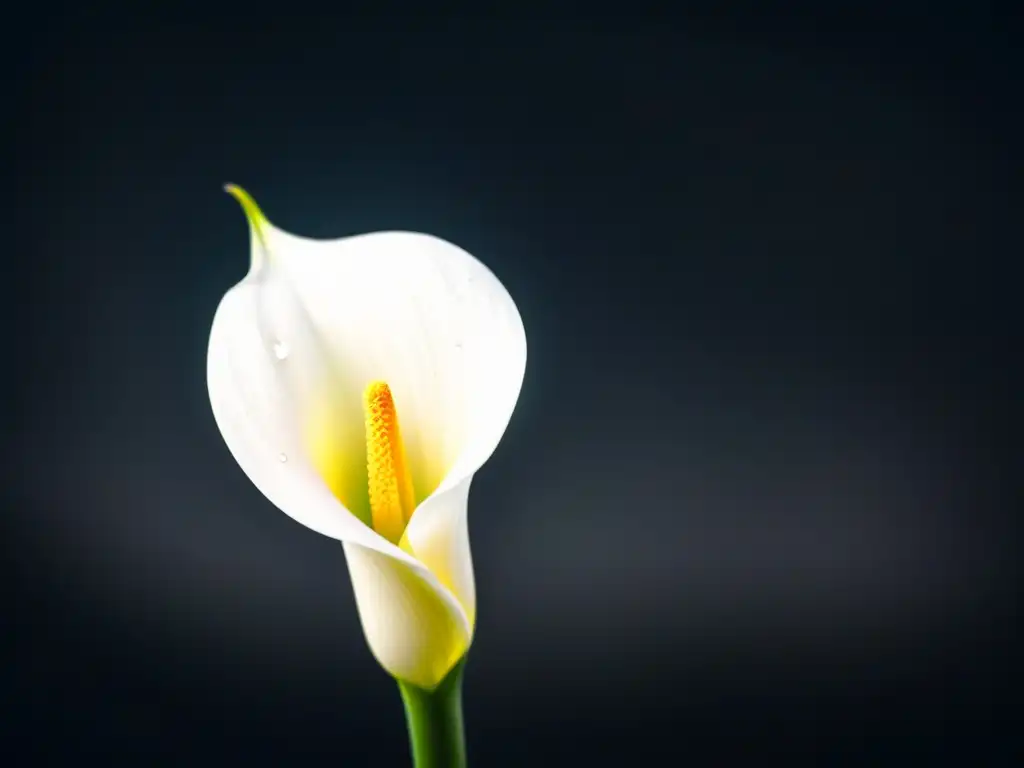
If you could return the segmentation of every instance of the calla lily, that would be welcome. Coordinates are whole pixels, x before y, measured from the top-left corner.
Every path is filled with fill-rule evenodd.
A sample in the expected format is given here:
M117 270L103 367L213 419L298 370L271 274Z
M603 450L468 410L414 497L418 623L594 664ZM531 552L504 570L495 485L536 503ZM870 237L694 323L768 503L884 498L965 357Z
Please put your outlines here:
M331 240L314 240L290 234L271 224L246 192L230 184L226 189L242 203L250 225L251 255L249 273L222 298L213 322L208 349L208 386L214 417L229 449L246 475L271 502L296 521L343 544L362 626L372 654L393 677L427 691L436 688L465 654L472 641L476 612L474 579L467 524L467 501L473 475L493 453L511 417L524 378L526 338L516 305L498 279L467 251L434 236L408 232L381 232Z

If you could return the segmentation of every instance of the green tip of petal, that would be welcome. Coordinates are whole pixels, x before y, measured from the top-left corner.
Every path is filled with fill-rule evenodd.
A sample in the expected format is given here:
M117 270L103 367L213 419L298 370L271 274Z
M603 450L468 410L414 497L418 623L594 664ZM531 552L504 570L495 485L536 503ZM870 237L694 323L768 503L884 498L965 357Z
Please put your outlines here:
M252 196L242 188L232 183L224 184L224 191L236 199L242 207L254 232L262 245L266 247L263 230L265 226L269 223Z

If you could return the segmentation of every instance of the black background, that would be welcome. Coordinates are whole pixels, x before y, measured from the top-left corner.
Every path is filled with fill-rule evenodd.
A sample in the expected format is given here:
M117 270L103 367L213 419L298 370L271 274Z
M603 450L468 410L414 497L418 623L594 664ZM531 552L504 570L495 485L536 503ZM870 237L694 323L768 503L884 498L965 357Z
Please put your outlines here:
M1011 18L980 2L958 13L918 2L799 12L740 9L649 18L544 16L300 17L286 4L230 15L34 7L35 20L11 30L15 234L5 254L11 388L4 535L9 589L4 740L12 764L97 758L107 765L408 765L399 694L365 648L339 545L296 525L262 498L229 456L211 416L205 385L206 338L218 299L247 269L247 228L223 182L246 186L277 225L302 235L332 237L390 228L426 231L462 245L496 272L520 306L530 346L525 388L503 443L475 481L469 510L481 610L465 691L471 765L756 765L777 755L821 765L842 759L991 765L1013 754L1018 526L1009 508L1019 393L1017 281L1021 114Z

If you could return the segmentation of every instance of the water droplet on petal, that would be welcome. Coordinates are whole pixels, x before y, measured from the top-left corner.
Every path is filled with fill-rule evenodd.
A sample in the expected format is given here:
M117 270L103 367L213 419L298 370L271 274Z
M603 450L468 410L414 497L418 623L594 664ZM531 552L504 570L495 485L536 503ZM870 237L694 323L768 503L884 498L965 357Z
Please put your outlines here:
M281 463L285 463L289 460L288 459L287 455L284 453L280 453L278 458Z
M288 357L290 350L287 344L280 340L276 340L273 346L273 351L278 360L284 360Z

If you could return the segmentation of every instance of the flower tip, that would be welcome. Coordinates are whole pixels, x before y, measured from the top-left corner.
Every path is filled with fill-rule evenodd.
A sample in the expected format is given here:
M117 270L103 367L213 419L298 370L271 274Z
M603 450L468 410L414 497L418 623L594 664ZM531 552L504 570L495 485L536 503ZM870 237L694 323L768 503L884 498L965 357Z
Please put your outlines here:
M238 185L231 183L227 183L223 185L223 190L236 199L242 207L245 214L253 230L262 244L264 240L263 228L269 223L257 204L250 194Z

